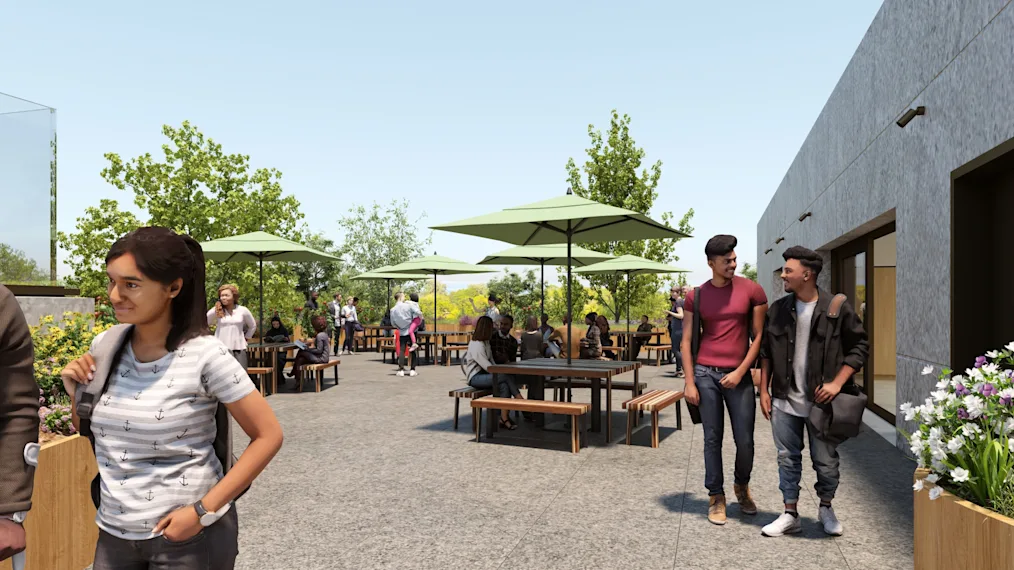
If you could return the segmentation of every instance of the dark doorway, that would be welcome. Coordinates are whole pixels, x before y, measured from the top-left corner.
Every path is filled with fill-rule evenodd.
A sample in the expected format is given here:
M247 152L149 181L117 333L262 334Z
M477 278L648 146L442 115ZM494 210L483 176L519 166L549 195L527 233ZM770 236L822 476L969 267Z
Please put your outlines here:
M1009 151L997 158L954 179L952 200L951 351L951 366L958 372L972 366L976 357L992 349L999 349L1014 339L1014 219L1014 151Z

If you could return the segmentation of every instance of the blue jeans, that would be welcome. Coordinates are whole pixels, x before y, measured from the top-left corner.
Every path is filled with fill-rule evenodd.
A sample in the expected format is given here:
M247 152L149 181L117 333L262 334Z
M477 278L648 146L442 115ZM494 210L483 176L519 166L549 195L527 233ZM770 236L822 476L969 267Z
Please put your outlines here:
M724 476L722 454L725 420L724 410L727 405L736 447L734 482L738 485L745 485L749 483L754 457L754 428L756 408L752 383L748 373L732 390L722 387L719 383L726 372L697 364L694 368L694 380L700 396L699 406L704 434L705 473L705 484L710 496L724 494Z
M672 356L676 362L676 371L679 372L683 367L681 351L682 333L682 320L674 318L670 320L670 328L671 348Z
M507 382L505 382L497 375L496 387L494 390L494 375L487 372L481 372L472 377L468 382L468 385L480 389L491 389L495 393L497 397L510 397L511 393Z
M777 450L777 458L779 473L779 485L785 504L795 504L798 500L802 468L803 432L805 426L809 442L811 460L817 477L815 490L819 499L829 502L834 498L839 482L839 456L836 449L837 445L818 439L815 435L815 430L807 418L793 416L773 407L771 414L771 425L774 442Z

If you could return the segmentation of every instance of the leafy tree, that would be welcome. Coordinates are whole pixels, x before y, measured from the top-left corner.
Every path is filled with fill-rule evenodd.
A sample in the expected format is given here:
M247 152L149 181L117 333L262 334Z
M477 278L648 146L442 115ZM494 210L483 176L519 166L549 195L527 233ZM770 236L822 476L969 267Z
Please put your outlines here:
M68 285L79 288L82 296L97 297L106 295L108 277L105 271L105 258L112 244L120 237L141 226L141 223L132 212L120 210L117 200L102 199L97 207L87 207L83 215L77 219L75 232L68 234L60 231L58 237L61 247L68 252L67 262L73 274L66 279Z
M568 181L577 195L602 203L648 214L658 196L657 188L661 173L662 161L656 161L649 169L641 166L646 152L637 146L629 131L630 117L613 110L607 138L591 124L588 128L591 145L586 151L588 159L580 169L572 158L567 162ZM674 252L678 239L625 241L589 244L587 248L617 256L629 254L664 263L675 263L678 259ZM626 299L626 284L622 276L614 275L589 276L589 281L598 301L612 313L616 322L620 320ZM654 274L633 277L630 286L630 296L635 302L658 291L663 280ZM694 214L692 209L686 213L676 227L688 235L694 230L690 225ZM672 212L662 212L658 218L663 224L670 225ZM610 295L598 294L603 289Z
M199 242L256 231L264 231L298 241L297 225L303 217L297 199L282 195L279 170L266 168L251 169L249 155L229 154L187 121L180 128L163 125L162 132L170 141L162 146L162 160L157 160L149 152L125 162L117 153L106 153L108 164L101 172L102 178L118 189L132 192L135 204L145 218L144 225L162 226L188 234ZM120 211L115 200L103 200L98 208L89 208L78 221L76 233L59 236L63 247L69 251L74 275L71 279L89 294L104 293L104 274L102 263L112 241L143 224L130 213ZM244 302L256 312L259 289L259 273L256 263L226 263L208 262L206 286L210 301L221 283L235 283L240 289ZM266 263L264 267L266 320L270 308L291 305L296 277L288 263Z
M748 262L744 262L741 271L741 275L757 283L757 268Z
M553 322L560 323L567 312L567 294L566 285L567 281L565 271L558 275L559 285L547 285L545 306L547 314ZM578 322L581 322L586 312L586 307L592 300L591 291L574 275L571 282L571 289L573 313Z
M30 283L49 282L50 278L49 272L39 267L36 261L27 256L24 251L16 249L7 244L0 243L0 282L9 283Z
M338 262L324 261L293 263L292 268L298 280L297 290L308 296L311 291L329 291L341 281L341 267ZM322 232L307 234L301 242L306 246L321 252L335 254L337 249L334 241L326 237Z
M488 291L495 294L502 299L499 308L501 314L509 314L513 316L516 323L523 323L526 318L531 315L538 315L540 296L539 282L533 269L520 274L505 269L503 275L490 280L487 285ZM477 303L477 306L483 307Z
M383 206L375 202L368 206L360 204L352 205L338 221L338 226L343 229L343 243L335 252L344 260L341 277L333 286L344 291L352 291L370 306L381 307L381 315L388 304L386 281L351 281L350 277L385 266L398 264L420 256L432 240L429 236L423 238L418 226L425 214L414 216L410 211L410 203L406 200L399 200ZM403 283L393 282L392 291L401 287ZM430 306L432 316L432 300Z

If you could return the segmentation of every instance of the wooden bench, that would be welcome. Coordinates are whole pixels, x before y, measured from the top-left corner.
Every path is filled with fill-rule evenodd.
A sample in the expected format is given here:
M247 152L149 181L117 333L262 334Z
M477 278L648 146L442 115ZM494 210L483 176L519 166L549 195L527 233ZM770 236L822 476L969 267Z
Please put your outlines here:
M480 441L482 410L488 408L488 419L491 429L499 417L493 410L504 410L567 415L572 417L571 424L572 428L571 439L572 453L578 453L583 440L586 444L585 423L582 418L589 413L591 406L587 403L575 403L553 402L537 400L491 397L484 397L471 400L472 412L479 411L475 429L476 442Z
M263 398L266 393L266 384L270 377L271 385L271 393L273 394L277 392L277 382L275 376L275 370L271 367L248 367L246 370L248 376L258 376L259 378L260 392Z
M469 386L450 391L449 396L455 398L454 420L453 427L457 431L459 420L459 406L461 398L470 399L474 399L489 396L492 392L487 389L480 389ZM474 409L472 411L472 425L473 431L476 429L477 421Z
M382 355L382 360L386 365L387 352L392 353L392 359L393 363L397 363L397 349L394 337L380 337L378 344L378 350Z
M450 366L451 357L451 353L457 353L460 360L460 355L462 352L467 351L468 345L466 344L451 344L440 347L441 357L445 366Z
M659 429L658 415L659 411L675 403L676 410L677 430L682 430L681 410L680 401L683 397L683 392L668 390L652 390L623 403L622 407L627 409L628 414L626 444L630 445L632 432L638 412L651 412L652 431L651 448L657 448L659 444Z
M646 382L640 382L635 392L633 381L612 381L612 388L615 390L622 390L631 391L634 396L640 395L647 386ZM567 383L566 379L553 379L545 381L544 387L550 387L554 389L554 401L563 401L564 392L566 388ZM578 378L571 380L571 388L584 389L588 389L592 388L592 381L588 379ZM600 388L605 389L606 385L605 381L600 381Z
M303 366L302 371L308 371L313 372L316 382L316 392L320 393L325 370L329 368L334 368L334 384L338 385L338 372L337 368L340 363L340 359L331 359L328 363L311 364ZM303 382L304 379L301 374L297 377L298 387L297 391L302 392Z
M661 345L645 345L641 348L647 349L648 358L650 361L653 350L655 352L656 358L656 366L661 366L663 357L666 353L671 352L671 346Z

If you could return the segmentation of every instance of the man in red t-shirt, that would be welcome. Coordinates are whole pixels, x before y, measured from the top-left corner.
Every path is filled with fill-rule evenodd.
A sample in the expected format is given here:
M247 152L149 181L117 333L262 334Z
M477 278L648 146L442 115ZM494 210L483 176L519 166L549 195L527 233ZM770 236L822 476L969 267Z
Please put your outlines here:
M758 358L767 305L766 294L756 282L735 274L737 263L735 248L738 240L732 235L717 235L706 243L705 252L714 277L699 288L701 333L697 355L692 352L695 293L689 293L684 304L682 355L686 380L684 394L688 403L699 406L704 435L705 485L709 493L709 521L720 526L726 522L726 506L722 452L725 419L724 408L728 407L736 448L734 489L742 514L753 515L758 511L748 488L754 457L754 426L756 409L752 379L749 373L751 365Z

